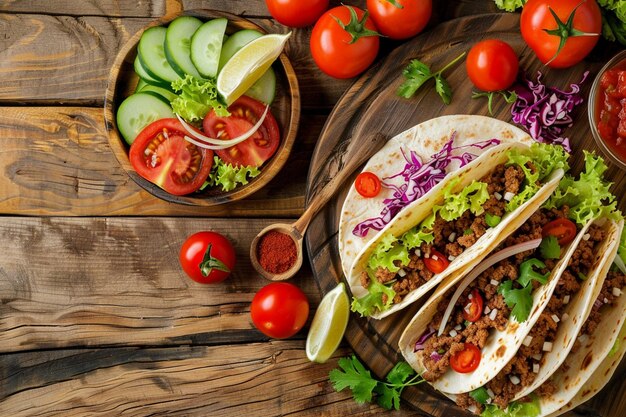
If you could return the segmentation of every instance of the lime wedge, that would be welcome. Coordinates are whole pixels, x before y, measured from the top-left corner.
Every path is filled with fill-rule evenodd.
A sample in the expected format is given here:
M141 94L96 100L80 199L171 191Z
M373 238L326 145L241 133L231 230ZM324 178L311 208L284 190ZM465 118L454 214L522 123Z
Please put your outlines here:
M348 322L350 305L348 297L345 291L344 283L341 283L331 291L325 295L320 303L313 319L311 325L306 342L306 353L309 360L314 362L323 363L335 352L343 337Z
M257 80L259 80L281 53L291 33L283 35L279 34L271 34L262 36L250 42L243 47L236 53L232 57L224 66L220 72L217 79L217 89L228 105L232 104L235 100L245 93Z

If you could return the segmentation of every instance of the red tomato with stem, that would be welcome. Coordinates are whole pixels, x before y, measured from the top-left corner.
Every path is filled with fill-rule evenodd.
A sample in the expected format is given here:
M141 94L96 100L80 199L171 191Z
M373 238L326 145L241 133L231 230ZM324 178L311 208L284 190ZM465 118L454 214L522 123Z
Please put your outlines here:
M325 12L316 23L310 36L310 47L313 58L319 68L328 75L337 78L352 78L359 74L369 67L376 58L379 48L379 37L375 25L366 12L357 7L347 6L339 6Z
M238 144L222 150L215 150L216 154L226 163L235 166L260 166L274 154L278 148L280 141L280 134L278 124L269 110L260 128L249 138ZM247 96L242 96L227 108L232 115L225 117L218 117L213 109L208 113L203 121L203 128L206 135L213 138L227 140L243 135L253 127L263 115L266 105Z
M475 322L479 320L482 315L484 302L482 297L478 289L473 289L470 294L469 303L464 307L463 311L463 315L464 319L471 322Z
M432 13L432 0L367 0L367 7L376 26L381 34L390 38L398 40L412 37L419 33L425 28L431 17Z
M468 373L474 371L479 366L481 358L481 353L479 349L474 345L470 343L464 343L464 350L458 352L450 358L450 365L456 372L463 373Z
M602 18L599 6L595 0L528 0L522 9L520 24L522 37L537 56L542 63L554 68L564 68L572 66L584 59L594 47L598 41L602 30Z
M173 195L183 195L191 193L199 189L204 183L210 173L213 162L213 152L198 147L185 140L184 136L188 134L177 118L167 118L158 120L145 127L139 134L131 146L129 153L129 159L134 169L139 175Z
M276 282L267 285L257 292L252 301L251 308L251 315L254 325L262 332L268 336L274 338L281 339L290 337L296 334L304 325L308 317L309 309L309 304L306 295L296 286L292 284L284 282Z
M317 20L328 7L329 0L264 0L272 17L284 25L291 27L303 27L311 25L317 21Z
M495 39L487 39L479 42L472 46L466 58L466 68L468 76L474 85L481 90L488 92L493 92L508 89L518 76L519 62L517 55L511 46L503 41Z
M423 258L426 268L433 273L437 274L442 272L448 267L450 263L448 259L442 254L436 250L432 249L431 250L428 258Z
M188 237L180 248L179 259L181 266L188 276L195 281L201 283L216 283L225 280L231 273L235 265L236 256L234 248L228 239L219 233L207 231L203 231L194 234Z
M573 241L577 233L577 229L575 224L568 219L564 218L559 218L550 222L543 227L542 232L542 237L552 236L556 237L559 245L564 245Z
M377 175L371 172L364 171L358 175L355 181L355 188L358 193L362 196L366 198L371 198L376 196L380 193L381 189L381 182Z

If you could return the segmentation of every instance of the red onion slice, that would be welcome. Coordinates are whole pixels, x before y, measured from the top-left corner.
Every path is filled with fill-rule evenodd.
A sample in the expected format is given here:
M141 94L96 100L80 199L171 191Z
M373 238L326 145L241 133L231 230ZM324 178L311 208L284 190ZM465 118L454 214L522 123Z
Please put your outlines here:
M513 255L537 248L540 245L542 238L536 239L517 244L502 250L492 255L477 265L463 280L458 286L450 301L438 330L438 336L442 335L452 312L456 302L463 292L475 278L491 266Z

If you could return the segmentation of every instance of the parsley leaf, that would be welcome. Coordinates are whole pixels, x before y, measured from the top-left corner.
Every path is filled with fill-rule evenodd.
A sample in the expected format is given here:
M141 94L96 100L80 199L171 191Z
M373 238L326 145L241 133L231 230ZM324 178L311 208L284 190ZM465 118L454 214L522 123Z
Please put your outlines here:
M399 410L400 404L400 396L403 389L407 386L416 385L424 381L421 377L417 375L411 366L405 362L400 362L395 365L386 376L386 381L384 382L372 377L370 372L364 366L353 354L351 357L346 357L339 360L338 364L341 369L335 369L330 372L329 377L332 384L336 391L340 391L346 388L351 388L354 400L358 403L371 402L375 392L378 404L385 409L394 409Z
M451 102L452 92L451 88L449 84L442 74L464 57L466 53L464 52L440 70L433 73L428 65L417 59L411 60L407 67L403 70L402 74L406 79L398 89L397 92L398 95L407 99L412 97L422 85L432 78L435 78L435 90L442 100L446 105Z
M533 279L541 283L542 285L546 283L549 276L549 272L543 275L535 271L534 268L545 268L546 266L543 262L536 258L532 258L523 262L520 266L520 275L516 281L523 287L528 287Z
M541 245L540 243L539 248L540 253L544 259L559 259L560 255L561 249L555 236L549 235L542 239Z
M532 295L532 284L520 289L513 289L513 281L507 280L498 287L498 291L503 297L505 302L509 308L512 308L511 315L519 323L524 322L530 314L533 302Z

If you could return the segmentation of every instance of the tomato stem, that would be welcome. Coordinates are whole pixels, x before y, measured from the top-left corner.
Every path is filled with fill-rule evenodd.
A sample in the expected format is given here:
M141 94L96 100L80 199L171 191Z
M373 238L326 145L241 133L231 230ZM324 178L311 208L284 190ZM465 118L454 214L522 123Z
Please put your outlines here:
M207 248L201 263L199 264L199 268L203 276L207 277L214 269L225 272L230 272L230 270L223 262L218 259L211 256L212 244L208 244Z
M337 22L340 26L343 29L351 35L350 45L358 41L361 37L376 36L381 36L378 32L367 29L365 26L369 13L370 12L366 10L361 20L359 20L355 9L349 6L344 6L349 9L351 17L349 24L344 24L338 17L332 16Z
M542 29L547 33L554 36L558 36L560 39L559 45L555 54L545 65L548 65L555 60L570 37L591 36L599 36L599 33L589 33L580 31L573 27L573 21L577 10L586 0L582 0L572 11L568 17L567 22L563 23L559 17L549 5L548 9L554 18L558 28L552 30L546 29Z

